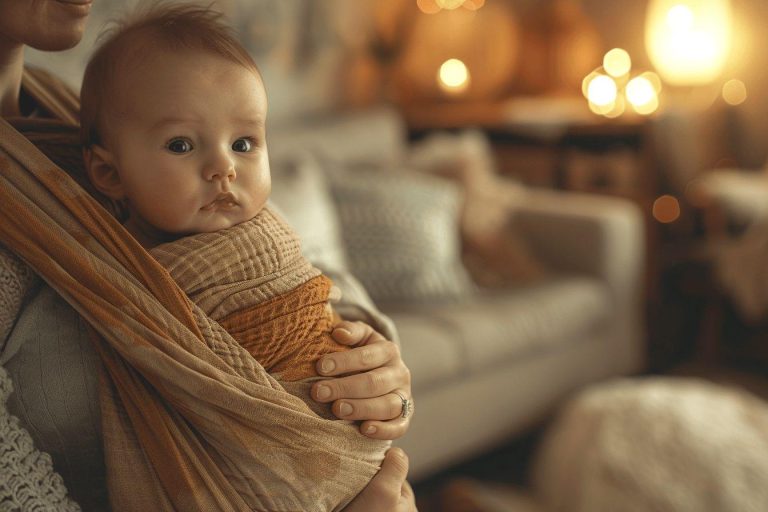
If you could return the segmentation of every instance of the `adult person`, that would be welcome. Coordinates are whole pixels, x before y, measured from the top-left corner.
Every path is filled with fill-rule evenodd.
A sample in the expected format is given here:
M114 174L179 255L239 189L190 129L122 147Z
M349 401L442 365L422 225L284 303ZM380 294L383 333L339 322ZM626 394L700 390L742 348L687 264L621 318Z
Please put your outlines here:
M81 487L104 481L100 466L99 427L94 421L96 379L95 372L98 362L78 315L46 285L30 286L30 280L25 280L29 292L15 328L7 340L0 340L0 359L13 378L23 379L31 364L35 373L44 377L38 384L45 397L55 390L65 401L76 402L78 408L68 408L58 419L55 411L36 416L28 412L51 405L35 403L35 397L25 396L17 410L39 446L44 449L52 446L54 462L75 497L83 497L85 507L95 507L104 498L103 490L89 493ZM91 4L90 0L0 0L0 113L4 120L17 120L16 126L29 126L24 119L40 121L38 128L54 139L59 129L63 134L76 121L77 97L50 76L24 69L23 58L25 45L46 51L64 50L77 44L82 36ZM361 429L364 435L381 439L397 439L407 428L410 418L393 417L393 399L398 407L400 400L392 391L405 390L410 397L410 377L395 345L378 335L362 340L365 326L357 322L346 322L334 331L334 337L341 343L362 346L328 356L318 363L319 372L330 377L356 372L364 373L322 381L315 386L312 395L320 402L334 402L333 412L345 419L362 420ZM415 511L413 494L405 481L407 458L399 449L391 449L380 472L346 510L387 511ZM361 318L386 333L386 323L378 323L376 314L352 288L345 295L359 300L341 304L347 318ZM52 360L58 375L39 371ZM343 286L349 276L339 276L336 281ZM343 415L343 405L351 406L352 413ZM52 429L57 440L46 439ZM16 385L15 400L23 387ZM86 427L92 434L81 436ZM29 357L30 353L40 355L39 359ZM29 482L28 489L40 488Z

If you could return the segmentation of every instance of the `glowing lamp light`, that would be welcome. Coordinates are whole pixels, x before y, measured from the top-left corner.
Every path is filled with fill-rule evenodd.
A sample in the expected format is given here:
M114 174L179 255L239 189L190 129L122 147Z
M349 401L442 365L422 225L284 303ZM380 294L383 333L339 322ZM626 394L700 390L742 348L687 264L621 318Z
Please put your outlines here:
M457 9L455 8L461 7L465 0L436 0L436 4L443 9L450 10Z
M630 80L627 84L625 93L628 100L636 112L643 115L648 115L656 111L659 105L657 93L652 82L647 78L641 75Z
M683 86L705 85L716 79L722 71L729 53L731 44L731 26L732 16L730 0L651 0L648 9L645 31L645 43L650 59L663 78L671 84Z
M591 80L587 86L587 99L593 104L599 107L606 107L613 104L616 100L618 90L616 82L610 77L606 75L597 75Z
M466 90L469 86L470 76L467 66L459 59L452 58L444 62L440 67L438 73L438 82L443 90L451 94L458 94Z
M747 92L745 84L741 80L733 79L728 81L723 85L722 92L722 96L725 102L733 106L739 105L745 102L747 98Z
M603 66L606 72L610 75L617 78L628 74L631 68L631 59L628 53L624 50L620 48L614 48L605 54L603 62Z

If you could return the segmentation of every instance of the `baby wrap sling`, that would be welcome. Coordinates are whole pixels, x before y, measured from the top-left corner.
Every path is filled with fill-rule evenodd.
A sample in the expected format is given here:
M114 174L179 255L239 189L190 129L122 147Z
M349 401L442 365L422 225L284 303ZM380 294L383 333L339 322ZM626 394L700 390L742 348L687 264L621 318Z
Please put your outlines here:
M6 121L0 121L0 242L20 256L93 326L95 345L103 364L101 404L110 500L114 510L249 510L282 511L341 510L367 483L378 469L385 444L362 437L352 423L325 420L313 412L301 399L287 392L241 345L188 298L165 269L128 234L116 219ZM61 119L72 121L54 109L68 110L53 97L46 107Z
M290 226L270 207L266 206L252 219L229 228L213 232L194 234L152 248L150 252L168 271L187 296L211 318L216 321L272 375L282 383L293 382L291 392L297 394L312 407L318 405L309 395L309 387L318 375L315 368L316 361L324 354L347 349L332 339L330 331L339 317L332 311L329 300L333 291L337 291L330 279L325 276L303 256L299 238ZM333 418L325 407L323 413Z

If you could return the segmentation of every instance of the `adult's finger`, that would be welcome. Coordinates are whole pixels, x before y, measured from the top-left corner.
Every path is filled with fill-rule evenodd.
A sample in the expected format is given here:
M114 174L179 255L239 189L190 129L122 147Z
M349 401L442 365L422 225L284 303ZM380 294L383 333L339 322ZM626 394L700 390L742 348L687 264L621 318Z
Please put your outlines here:
M378 333L369 325L360 321L348 321L342 320L333 326L332 337L339 343L346 345L353 346L363 344L369 341L370 336L374 333Z
M411 419L411 415L407 418L399 418L387 421L381 421L371 420L362 422L359 429L360 432L367 437L374 439L387 440L392 440L400 438L408 431Z
M319 402L326 403L342 398L355 399L360 399L380 397L396 389L410 389L410 375L406 366L385 366L362 373L315 382L312 387L312 398Z
M348 420L391 420L400 417L403 412L403 404L399 395L394 391L378 397L367 399L340 399L333 403L332 410L338 418ZM397 392L404 396L405 394L401 389Z
M317 363L318 374L326 376L336 376L354 372L369 371L400 359L399 346L389 341L380 334L372 330L363 344L346 351L336 352L323 356Z

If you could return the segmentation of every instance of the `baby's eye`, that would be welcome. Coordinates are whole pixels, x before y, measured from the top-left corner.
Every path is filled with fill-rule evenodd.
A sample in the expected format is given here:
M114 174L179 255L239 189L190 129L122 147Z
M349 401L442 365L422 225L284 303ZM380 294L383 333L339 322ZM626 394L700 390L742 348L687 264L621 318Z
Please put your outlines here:
M248 138L240 138L235 141L232 145L233 151L238 152L251 152L253 145L253 141Z
M189 152L193 149L192 144L188 140L184 139L173 139L167 143L166 148L170 151L174 153L181 154Z

